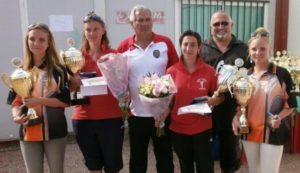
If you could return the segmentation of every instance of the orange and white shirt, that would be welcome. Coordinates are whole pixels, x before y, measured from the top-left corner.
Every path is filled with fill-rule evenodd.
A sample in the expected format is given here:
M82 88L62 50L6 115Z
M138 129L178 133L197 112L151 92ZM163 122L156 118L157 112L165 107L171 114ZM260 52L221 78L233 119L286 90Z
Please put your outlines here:
M34 125L27 127L21 126L20 134L20 138L25 141L47 141L54 138L58 138L63 137L67 135L67 125L65 115L60 116L52 115L48 115L46 110L46 106L41 104L37 104L33 108L36 112L38 116L43 116L43 123ZM58 71L54 70L53 75L52 81L50 87L48 84L47 72L42 69L38 69L38 73L37 78L33 86L33 90L31 94L32 96L41 97L54 97L68 104L70 99L70 94L69 90L67 86L67 79L66 70L64 76L65 81L63 84L61 81L61 77ZM17 95L13 102L10 104L13 106L22 106L23 102L21 97ZM63 107L59 109L64 109Z
M247 140L258 143L268 143L269 139L270 130L267 119L271 108L277 105L282 106L277 103L283 102L282 109L287 108L296 107L296 103L295 98L290 92L292 85L290 80L290 76L286 70L280 67L275 66L272 64L270 64L268 69L263 75L258 78L253 75L253 69L249 70L250 74L249 76L252 81L256 84L256 88L249 102L247 109L247 118L250 129L250 133L247 136ZM273 71L273 67L276 67L279 73Z

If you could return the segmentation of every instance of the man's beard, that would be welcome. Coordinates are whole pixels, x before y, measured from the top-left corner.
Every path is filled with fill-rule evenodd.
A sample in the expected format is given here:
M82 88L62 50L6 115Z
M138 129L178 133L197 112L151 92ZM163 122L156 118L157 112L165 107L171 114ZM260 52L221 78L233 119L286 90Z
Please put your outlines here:
M215 34L216 39L219 40L226 40L228 37L228 33L222 32L223 33L219 33Z

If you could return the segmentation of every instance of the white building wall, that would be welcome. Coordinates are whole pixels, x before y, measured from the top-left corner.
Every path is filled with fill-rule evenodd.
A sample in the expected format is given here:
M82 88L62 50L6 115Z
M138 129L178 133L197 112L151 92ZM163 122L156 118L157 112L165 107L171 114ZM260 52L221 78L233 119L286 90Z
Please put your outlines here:
M174 22L175 18L174 9L174 4L176 0L150 0L152 1L146 0L116 0L112 1L105 1L106 5L106 14L108 14L106 17L106 22L110 38L111 44L115 48L121 40L125 38L123 37L129 36L133 34L133 30L131 28L130 24L121 24L116 21L117 12L121 11L125 11L129 13L131 9L134 5L139 4L144 5L148 7L154 12L163 12L164 14L163 18L163 23L157 23L153 25L154 32L168 36L174 41L175 34L174 31Z
M17 56L21 56L22 54L23 41L22 37L20 16L19 3L18 1L5 0L1 0L0 13L0 69L0 73L5 72L10 72L14 69L10 64L10 58ZM6 105L6 98L8 91L8 89L1 81L0 86L0 139L7 139L16 138L17 134L18 126L12 122L10 107Z
M291 52L293 54L300 56L300 43L299 45L300 37L300 29L299 31L300 23L300 19L299 21L300 15L298 11L300 8L300 1L298 0L290 0L289 3L289 19L288 24L289 22L288 31L288 37L287 50Z

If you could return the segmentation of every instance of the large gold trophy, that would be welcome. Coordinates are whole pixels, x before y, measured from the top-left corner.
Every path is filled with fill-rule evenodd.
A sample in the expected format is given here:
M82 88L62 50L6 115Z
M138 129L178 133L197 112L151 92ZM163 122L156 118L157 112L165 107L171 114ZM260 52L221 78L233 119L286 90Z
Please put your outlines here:
M79 75L80 71L84 65L85 61L85 60L80 51L74 47L74 41L72 38L68 38L67 42L69 47L69 49L65 51L61 51L60 54L60 56L68 71L71 76L78 75ZM71 93L71 104L73 105L86 104L89 102L87 97L84 97L78 92L78 88L77 90Z
M1 74L1 79L4 83L7 86L17 94L23 98L25 99L31 97L31 92L33 87L34 79L34 77L38 74L34 71L37 70L34 68L30 71L26 71L21 68L22 64L22 59L18 57L12 59L12 65L17 68L11 75L9 75L5 73ZM42 119L37 115L36 111L32 108L28 108L24 105L20 106L21 111L19 115L21 115L26 114L29 118L29 120L24 124L28 126L36 124L41 123Z
M246 116L246 108L251 97L255 89L255 88L254 84L250 81L247 75L247 69L243 68L241 68L238 73L238 77L236 81L235 80L232 86L233 90L233 94L238 103L241 106L240 111L241 109L241 114L239 120L240 124L239 133L241 134L245 134L249 133L250 129L249 130L248 122Z

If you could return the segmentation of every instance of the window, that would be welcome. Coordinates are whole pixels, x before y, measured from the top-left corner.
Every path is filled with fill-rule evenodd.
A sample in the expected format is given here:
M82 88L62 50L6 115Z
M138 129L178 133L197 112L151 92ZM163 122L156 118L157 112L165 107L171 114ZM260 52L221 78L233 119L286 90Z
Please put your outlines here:
M233 28L233 34L237 36L241 40L245 42L249 39L250 33L254 31L257 27L264 26L264 22L265 14L267 10L267 5L270 1L256 0L201 0L181 0L181 32L190 29L199 32L203 39L209 38L210 34L210 19L212 14L217 11L223 10L230 14L234 23Z

